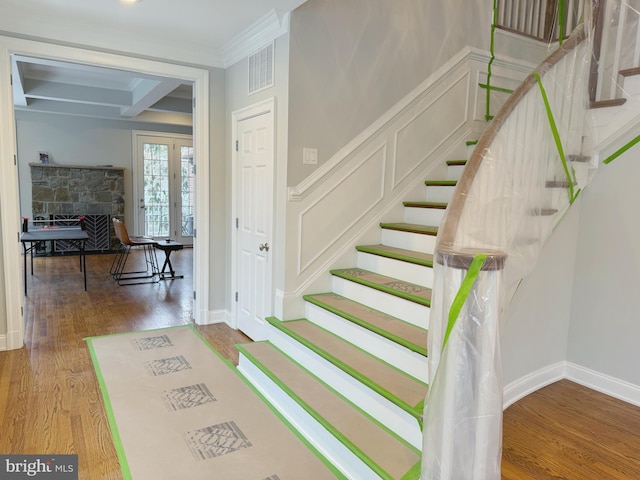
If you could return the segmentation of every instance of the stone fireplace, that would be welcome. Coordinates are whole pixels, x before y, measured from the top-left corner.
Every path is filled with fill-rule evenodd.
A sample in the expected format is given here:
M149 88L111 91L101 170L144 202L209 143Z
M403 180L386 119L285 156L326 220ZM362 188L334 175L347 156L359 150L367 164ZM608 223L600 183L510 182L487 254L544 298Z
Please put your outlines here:
M111 217L124 218L124 169L119 167L66 165L30 163L32 186L32 209L34 220L41 220L62 225L71 223L79 216L87 216L90 239L87 243L87 250L113 250L117 248L118 242L114 235Z

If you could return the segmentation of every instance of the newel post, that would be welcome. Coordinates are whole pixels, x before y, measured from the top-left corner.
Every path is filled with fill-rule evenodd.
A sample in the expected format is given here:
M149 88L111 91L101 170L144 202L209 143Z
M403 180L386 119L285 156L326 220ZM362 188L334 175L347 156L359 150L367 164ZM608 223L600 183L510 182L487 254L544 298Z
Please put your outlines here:
M500 347L500 321L502 314L501 300L505 254L500 252L452 252L438 249L429 330L429 392L425 403L423 441L422 480L500 480L502 441L502 416L503 394Z

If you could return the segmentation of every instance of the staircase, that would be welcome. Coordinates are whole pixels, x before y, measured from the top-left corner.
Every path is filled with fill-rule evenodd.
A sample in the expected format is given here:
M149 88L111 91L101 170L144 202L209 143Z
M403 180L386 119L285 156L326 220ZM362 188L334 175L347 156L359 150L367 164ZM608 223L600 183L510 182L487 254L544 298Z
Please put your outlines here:
M427 333L433 283L433 256L438 228L466 160L447 161L447 180L426 180L424 199L404 202L404 222L380 224L381 244L357 246L357 267L332 270L332 292L306 295L306 318L288 321L269 318L270 332L268 341L239 345L240 356L238 369L289 423L349 479L419 479L422 442L422 416L427 387Z

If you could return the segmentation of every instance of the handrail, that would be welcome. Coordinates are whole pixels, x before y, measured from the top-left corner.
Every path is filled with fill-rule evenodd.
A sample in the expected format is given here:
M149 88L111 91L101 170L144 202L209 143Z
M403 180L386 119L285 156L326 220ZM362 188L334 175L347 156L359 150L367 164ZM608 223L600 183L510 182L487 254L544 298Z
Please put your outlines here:
M547 72L586 38L586 32L583 27L575 31L562 46L557 49L544 60L520 85L508 99L479 139L477 145L468 161L461 177L457 184L453 198L448 207L444 224L440 227L441 235L438 244L449 251L454 245L455 234L459 225L461 213L463 209L471 187L478 171L484 159L484 153L491 148L492 143L506 120L511 114L524 96L537 86L536 73L542 77Z

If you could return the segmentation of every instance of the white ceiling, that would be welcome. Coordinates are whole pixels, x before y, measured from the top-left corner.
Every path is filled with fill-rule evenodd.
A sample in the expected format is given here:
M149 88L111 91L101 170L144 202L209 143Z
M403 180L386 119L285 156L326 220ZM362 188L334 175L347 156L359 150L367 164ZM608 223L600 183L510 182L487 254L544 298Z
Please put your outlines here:
M0 32L61 41L148 55L161 51L166 59L179 58L183 61L212 66L225 66L225 59L243 37L260 29L266 18L281 17L307 0L144 0L128 5L116 0L0 0ZM190 124L192 88L175 80L107 69L13 55L14 101L17 109L111 118L153 121L171 115L176 123Z

